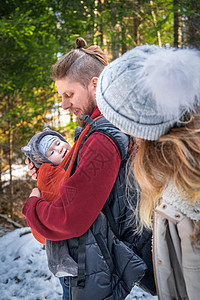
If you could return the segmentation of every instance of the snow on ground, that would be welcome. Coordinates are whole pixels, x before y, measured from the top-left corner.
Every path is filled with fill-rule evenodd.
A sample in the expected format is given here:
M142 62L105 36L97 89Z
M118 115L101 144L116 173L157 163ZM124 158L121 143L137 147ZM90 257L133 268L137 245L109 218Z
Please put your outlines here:
M30 232L29 226L24 228L18 229L6 234L0 238L0 300L18 300L22 299L29 300L41 300L45 299L54 300L62 300L62 290L58 278L54 277L52 273L48 269L46 255L43 245L35 240ZM126 300L139 300L143 299L148 300L157 300L157 297L153 297L147 294L139 288L133 288L131 294L127 296Z
M58 278L54 277L48 269L46 255L43 245L35 240L30 232L30 228L26 227L27 228L17 229L7 234L0 238L0 274L1 272L0 281L0 299L3 300L19 299L34 300L50 299L54 300L61 299L62 292Z
M19 163L15 164L12 164L12 178L13 180L20 179L26 179L27 174L28 170L28 166L24 163L24 164ZM8 170L2 173L1 176L1 180L6 183L4 183L4 186L9 183L10 179L10 173L9 168Z

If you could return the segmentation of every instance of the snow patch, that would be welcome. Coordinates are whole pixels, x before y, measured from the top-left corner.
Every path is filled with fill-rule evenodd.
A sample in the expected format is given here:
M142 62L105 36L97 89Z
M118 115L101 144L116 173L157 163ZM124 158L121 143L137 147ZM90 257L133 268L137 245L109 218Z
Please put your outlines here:
M10 299L41 300L47 299L54 300L62 300L62 289L58 279L49 271L47 263L46 252L43 245L36 241L32 235L29 227L21 228L8 233L0 238L0 268L1 272L0 281L0 300L6 300ZM130 295L126 296L126 300L139 300L144 299L148 300L159 299L146 293L142 290L136 287L134 287Z

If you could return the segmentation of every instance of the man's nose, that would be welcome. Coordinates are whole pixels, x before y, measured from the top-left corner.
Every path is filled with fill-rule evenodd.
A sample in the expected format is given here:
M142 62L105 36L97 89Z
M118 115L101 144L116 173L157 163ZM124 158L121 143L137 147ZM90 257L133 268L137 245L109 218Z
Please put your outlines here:
M66 99L63 95L62 98L62 108L65 110L67 110L71 105L69 101L67 100Z

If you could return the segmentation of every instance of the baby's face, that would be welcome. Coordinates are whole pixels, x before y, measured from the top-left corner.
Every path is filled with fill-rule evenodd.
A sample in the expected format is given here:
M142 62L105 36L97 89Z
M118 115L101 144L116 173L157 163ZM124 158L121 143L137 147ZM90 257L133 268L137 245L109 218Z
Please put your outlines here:
M45 155L52 163L57 164L57 165L61 163L66 156L69 151L71 148L71 146L67 143L63 141L59 140L61 139L57 139L53 141L53 142L48 149Z

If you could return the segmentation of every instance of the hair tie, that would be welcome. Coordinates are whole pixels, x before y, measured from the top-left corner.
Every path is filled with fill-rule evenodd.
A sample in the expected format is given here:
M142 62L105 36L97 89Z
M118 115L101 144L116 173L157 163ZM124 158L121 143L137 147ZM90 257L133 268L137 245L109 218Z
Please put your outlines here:
M77 46L77 49L82 49L84 47L81 46Z

